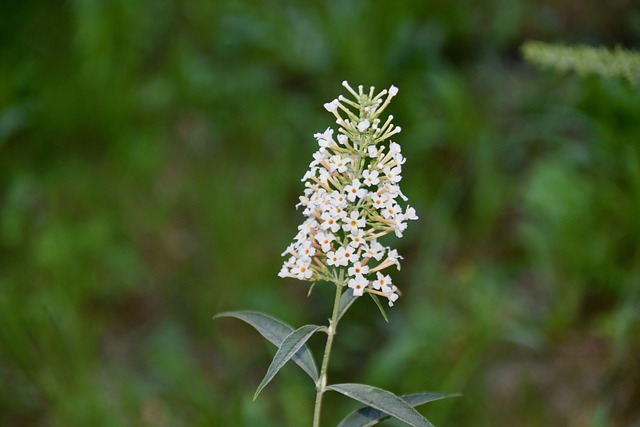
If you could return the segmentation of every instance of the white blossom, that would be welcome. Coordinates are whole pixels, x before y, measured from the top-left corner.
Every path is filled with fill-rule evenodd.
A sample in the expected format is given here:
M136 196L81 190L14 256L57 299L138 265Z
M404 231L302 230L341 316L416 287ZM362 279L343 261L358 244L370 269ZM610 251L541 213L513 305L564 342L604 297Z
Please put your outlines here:
M336 112L338 108L338 101L336 100L324 104L325 109L330 112Z
M332 247L331 245L334 240L335 240L335 236L331 233L327 233L319 232L315 235L314 240L321 246L321 250L326 253L330 251Z
M365 170L362 174L364 184L368 186L377 185L380 181L378 177L380 173L376 170Z
M347 199L352 202L356 202L356 198L361 199L367 195L367 189L361 188L361 184L358 179L354 179L350 184L346 186L344 190L347 194Z
M381 274L382 273L378 272L376 274L377 278L372 284L372 285L374 289L385 289L392 284L392 282L390 276Z
M376 260L376 261L380 261L384 255L385 253L385 247L381 245L378 241L374 239L374 240L369 243L369 247L367 251L366 252L367 256Z
M344 157L344 158L340 155L335 155L330 158L330 162L329 164L331 172L338 171L336 172L342 173L346 172L349 163L351 163L352 159L348 157Z
M318 133L314 134L314 136L318 142L319 146L322 148L327 148L334 144L333 137L332 138L333 133L333 129L329 128L327 128L327 130L323 133Z
M352 229L348 237L350 241L348 245L356 249L361 247L365 250L367 249L366 244L365 232L361 229L356 228Z
M393 125L391 114L383 119L382 114L398 91L394 85L374 96L374 87L366 93L361 85L355 90L346 82L342 82L351 99L341 96L323 105L333 114L339 127L337 132L330 127L314 136L319 146L302 180L305 187L296 207L301 207L305 217L293 241L282 254L286 259L278 275L308 281L325 280L349 287L355 296L370 292L386 298L391 307L399 297L398 288L392 284L391 277L381 272L394 264L399 270L401 258L397 251L379 243L378 238L392 232L401 237L406 228L408 221L418 219L415 209L409 206L403 209L398 200L408 200L399 188L402 177L402 166L406 161L402 154L400 145L388 139L401 131L400 127Z
M368 284L367 280L364 276L360 274L356 274L353 278L349 279L348 286L353 289L354 296L359 296L363 295L363 293Z
M348 275L352 277L354 277L357 275L363 275L367 274L369 270L369 266L362 266L360 262L355 262L352 267L348 268Z
M364 218L360 217L360 213L356 210L353 210L349 216L343 219L343 223L342 228L345 232L349 232L352 233L357 231L365 226L366 222Z
M389 181L395 183L399 182L402 178L400 174L401 170L400 166L397 166L392 168L387 166L383 169L384 174Z

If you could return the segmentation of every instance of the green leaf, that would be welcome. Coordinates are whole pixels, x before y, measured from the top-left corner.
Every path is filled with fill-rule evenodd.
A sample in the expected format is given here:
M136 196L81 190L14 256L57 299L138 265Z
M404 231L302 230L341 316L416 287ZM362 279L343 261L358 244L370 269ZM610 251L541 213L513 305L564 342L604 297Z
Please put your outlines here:
M345 314L348 309L358 297L353 295L353 291L351 289L347 289L346 291L342 293L339 307L338 320Z
M292 327L281 321L263 313L251 311L234 311L232 312L225 312L215 315L214 319L222 317L233 317L244 321L254 327L260 334L277 347L281 347L283 340L295 330ZM313 357L308 347L304 344L291 359L302 368L310 377L317 384L319 376L317 367Z
M345 417L338 427L370 427L389 417L387 413L381 411L370 406L366 406L357 410ZM400 396L403 400L413 407L437 400L439 400L450 397L458 396L458 394L434 393L421 392L423 393L418 393Z
M404 400L391 392L368 385L358 384L335 384L327 387L327 388L341 393L353 399L361 402L371 407L387 414L414 427L434 427L431 423Z
M386 312L379 299L376 295L369 293L369 294L374 301L382 315L384 319L388 324L389 321Z
M310 325L305 325L294 331L285 338L277 351L271 364L268 369L266 374L256 391L253 399L255 400L263 388L268 384L287 361L293 357L300 348L304 345L311 335L321 329L325 328L324 326Z

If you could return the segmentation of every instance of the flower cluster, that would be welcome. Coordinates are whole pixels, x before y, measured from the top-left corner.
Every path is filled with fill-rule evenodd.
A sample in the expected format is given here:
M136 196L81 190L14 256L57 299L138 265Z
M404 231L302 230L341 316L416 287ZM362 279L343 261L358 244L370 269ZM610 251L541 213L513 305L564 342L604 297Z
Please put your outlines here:
M391 232L400 237L407 226L406 221L417 219L415 210L408 205L404 210L398 203L398 199L407 200L399 186L402 165L405 161L398 144L387 140L402 129L391 123L393 116L389 115L384 122L379 117L399 90L394 86L375 95L373 86L367 94L360 85L356 91L346 81L342 84L356 100L351 100L341 96L323 106L336 117L339 128L335 139L333 128L314 135L319 146L302 180L306 185L297 207L303 206L306 219L298 228L298 234L282 255L288 257L279 273L279 277L291 277L307 281L325 280L349 286L357 297L367 292L388 298L390 307L398 299L398 289L382 271L393 265L400 269L400 257L396 251L379 243L378 238Z

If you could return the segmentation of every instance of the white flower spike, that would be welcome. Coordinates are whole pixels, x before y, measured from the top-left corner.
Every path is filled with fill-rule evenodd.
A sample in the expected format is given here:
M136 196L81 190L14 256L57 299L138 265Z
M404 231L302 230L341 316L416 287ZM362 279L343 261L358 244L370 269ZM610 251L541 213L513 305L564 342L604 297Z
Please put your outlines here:
M334 115L339 128L334 140L334 129L328 128L323 132L314 134L319 147L307 172L304 176L305 190L298 206L302 206L305 218L294 241L282 255L287 258L279 273L279 277L289 277L310 281L324 280L348 286L356 297L367 292L386 297L391 307L400 294L388 275L383 275L380 271L395 265L399 270L401 258L395 249L381 245L377 238L393 232L400 238L407 226L406 221L418 219L414 207L401 208L398 199L407 200L399 186L404 159L399 144L388 140L391 136L399 133L401 129L391 123L393 116L389 116L382 121L380 117L398 91L394 85L374 96L375 90L372 86L367 94L360 85L355 91L345 80L344 85L352 99L341 96L323 106Z

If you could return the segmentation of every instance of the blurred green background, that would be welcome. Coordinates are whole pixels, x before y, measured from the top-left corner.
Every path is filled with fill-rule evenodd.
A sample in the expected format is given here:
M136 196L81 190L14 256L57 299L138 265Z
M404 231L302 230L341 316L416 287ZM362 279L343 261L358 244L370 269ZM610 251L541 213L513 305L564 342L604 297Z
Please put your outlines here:
M462 392L465 396L428 405L421 410L436 426L640 426L640 89L624 81L542 72L522 62L518 49L525 39L640 48L640 10L633 1L383 1L119 0L3 1L0 7L0 425L11 426L310 426L314 391L304 372L286 366L255 403L250 400L275 350L247 325L229 319L210 320L215 312L236 309L264 310L294 325L323 322L330 314L331 290L321 287L307 300L305 283L277 278L283 252L303 217L294 208L315 143L312 134L335 124L322 105L344 91L339 82L401 88L390 110L404 131L396 137L407 157L402 187L421 217L396 244L405 261L394 279L404 293L385 324L369 300L359 301L343 320L332 361L330 382L364 382L401 393L424 390ZM328 394L324 424L333 425L357 405L341 396ZM319 354L324 342L314 338L309 345Z

